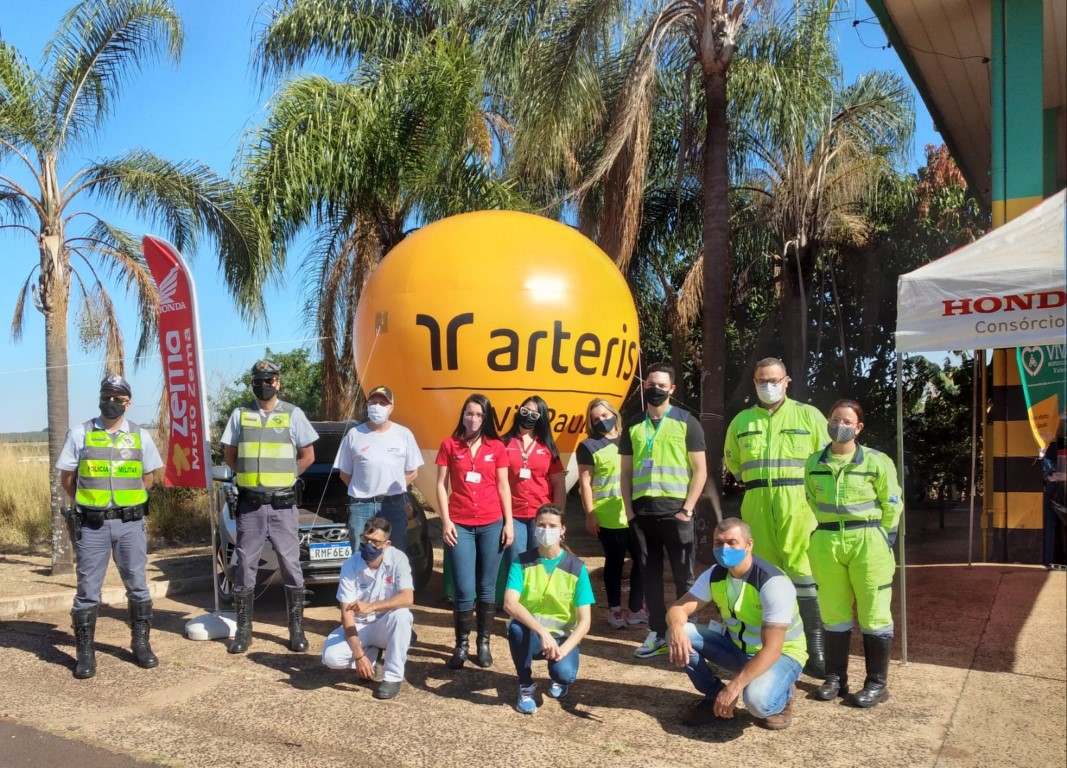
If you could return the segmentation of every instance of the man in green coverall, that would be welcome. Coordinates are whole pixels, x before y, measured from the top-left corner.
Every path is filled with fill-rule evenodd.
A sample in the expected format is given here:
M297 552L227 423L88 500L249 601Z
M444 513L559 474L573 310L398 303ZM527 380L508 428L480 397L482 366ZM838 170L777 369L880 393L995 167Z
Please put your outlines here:
M759 403L742 411L732 420L727 431L724 456L727 469L746 486L741 508L742 519L751 527L755 555L783 570L794 584L807 639L809 659L804 671L809 675L822 678L825 672L823 629L816 594L816 588L807 554L809 538L815 527L815 520L805 498L804 477L806 459L827 444L827 420L817 408L791 400L785 395L790 381L783 362L777 358L765 358L756 363L754 381Z

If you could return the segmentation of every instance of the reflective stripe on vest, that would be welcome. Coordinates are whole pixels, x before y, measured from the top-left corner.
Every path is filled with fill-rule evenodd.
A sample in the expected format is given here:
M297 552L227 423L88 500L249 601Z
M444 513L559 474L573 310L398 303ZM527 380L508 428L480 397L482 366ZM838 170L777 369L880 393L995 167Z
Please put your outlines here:
M238 445L237 476L238 486L245 489L263 492L289 488L295 483L297 466L296 451L290 432L291 415L294 409L293 405L279 401L272 412L263 417L255 404L240 407L240 419L241 431Z
M734 644L745 653L751 655L757 653L762 647L763 607L759 592L766 581L775 576L786 578L781 571L758 557L753 557L752 566L742 581L740 599L731 600L728 591L728 570L718 566L712 574L710 586L713 600L718 607L724 623ZM803 665L807 659L807 644L798 607L794 602L792 619L786 632L783 653Z
M644 418L630 426L629 431L633 453L632 497L636 499L648 496L683 499L687 497L691 475L688 452L686 448L686 433L687 429L686 412L672 408L664 417L652 442L651 453L648 446L648 439L651 435L651 429ZM652 468L643 466L647 458L652 458Z
M879 477L878 453L861 445L857 445L856 452L848 463L835 467L829 461L829 446L809 458L808 479L815 501L815 518L818 523L833 523L850 520L863 521L882 520L884 511L874 484Z
M739 475L747 490L790 485L777 481L791 479L802 482L807 458L827 443L826 419L814 408L787 398L773 413L757 405L742 411L730 424L727 439L727 460L732 472ZM786 491L784 495L789 496L792 492Z
M540 624L549 630L553 636L561 637L571 634L577 622L577 610L575 604L575 593L583 564L581 560L566 550L562 558L550 575L546 572L538 549L534 548L523 553L517 558L523 573L523 587L520 597L520 602Z
M78 467L77 487L75 500L78 505L98 509L136 506L146 503L148 495L143 482L143 453L140 427L132 422L126 422L130 431L110 433L103 429L97 429L93 421L89 421L84 424L85 437Z

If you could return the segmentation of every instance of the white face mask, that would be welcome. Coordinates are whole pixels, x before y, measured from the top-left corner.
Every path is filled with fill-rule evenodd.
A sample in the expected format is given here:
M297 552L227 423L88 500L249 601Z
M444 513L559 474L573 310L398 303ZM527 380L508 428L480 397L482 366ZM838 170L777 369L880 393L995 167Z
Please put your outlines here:
M757 394L761 402L767 405L774 405L782 400L784 393L784 387L782 383L775 384L769 383L763 383L756 386Z
M557 528L544 528L538 527L534 529L534 537L537 544L544 547L551 547L558 543L560 539L561 529Z
M389 417L389 407L381 404L372 404L367 406L367 413L368 421L374 425L379 426L385 423Z

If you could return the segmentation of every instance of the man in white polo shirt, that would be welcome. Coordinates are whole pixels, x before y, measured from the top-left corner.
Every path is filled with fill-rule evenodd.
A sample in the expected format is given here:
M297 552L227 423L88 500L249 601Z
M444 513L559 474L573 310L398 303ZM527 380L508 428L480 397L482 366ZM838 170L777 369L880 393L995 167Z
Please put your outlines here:
M408 513L407 487L415 478L417 470L424 462L411 430L391 420L394 400L392 391L387 386L375 386L367 395L367 420L349 431L342 440L334 465L347 488L350 499L348 527L353 553L359 548L358 539L366 521L375 516L383 517L390 522L392 546L406 554Z
M390 699L396 696L403 680L408 650L411 642L413 619L411 609L414 591L408 556L390 543L390 523L382 517L372 517L364 526L357 552L347 559L342 567L337 592L342 624L327 637L322 654L322 664L332 669L354 669L361 679L372 680L374 676L374 664L380 651L384 651L382 680L373 696L379 699Z

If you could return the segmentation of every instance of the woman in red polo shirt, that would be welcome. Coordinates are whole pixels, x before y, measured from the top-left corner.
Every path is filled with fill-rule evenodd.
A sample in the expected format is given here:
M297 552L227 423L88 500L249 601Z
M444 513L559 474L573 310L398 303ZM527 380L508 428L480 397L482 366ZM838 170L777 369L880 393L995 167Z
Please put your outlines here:
M520 554L536 546L534 539L534 524L537 511L542 505L551 504L561 510L565 509L566 499L565 471L551 432L548 407L541 397L535 395L527 398L516 412L509 430L502 438L506 448L509 467L508 477L512 501L512 515L514 523L514 540L504 553L497 582L496 599L501 604L509 568Z
M455 586L453 611L456 645L447 666L454 669L462 668L469 655L469 637L476 606L477 622L477 652L474 662L481 667L491 666L490 639L495 610L495 584L503 549L511 544L514 537L506 449L497 436L492 405L483 394L471 394L464 403L459 422L451 437L443 441L437 456L437 494L445 553Z

